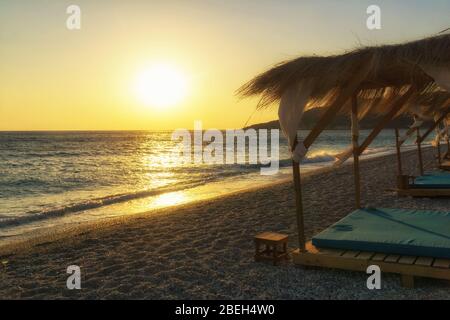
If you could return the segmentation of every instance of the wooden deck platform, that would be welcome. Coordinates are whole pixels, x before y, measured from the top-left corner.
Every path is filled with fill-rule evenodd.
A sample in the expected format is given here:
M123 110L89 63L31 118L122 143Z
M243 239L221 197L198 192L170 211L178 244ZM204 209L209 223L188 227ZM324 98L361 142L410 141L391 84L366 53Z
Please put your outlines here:
M401 196L422 197L431 197L429 198L438 197L450 197L450 189L432 189L426 188L422 189L416 188L409 188L407 189L398 189L396 190L398 195Z
M292 255L295 265L349 270L366 272L368 266L372 265L376 265L380 267L382 273L394 273L401 275L402 285L406 287L414 287L414 277L420 277L450 280L450 259L440 259L428 257L406 256L369 252L355 251L332 249L320 249L313 246L311 242L308 242L306 247L308 252L300 253L298 249L294 251Z
M409 176L405 175L397 175L397 188L393 190L395 190L399 196L424 197L450 197L450 188L438 188L434 189L428 188L417 188L418 185L414 185L414 177Z

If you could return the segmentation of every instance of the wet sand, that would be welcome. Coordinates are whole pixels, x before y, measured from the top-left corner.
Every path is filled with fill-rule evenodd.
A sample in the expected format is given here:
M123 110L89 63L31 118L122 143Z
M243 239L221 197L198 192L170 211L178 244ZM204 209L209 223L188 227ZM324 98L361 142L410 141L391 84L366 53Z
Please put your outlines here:
M186 205L114 220L110 222L76 228L62 233L38 238L34 241L11 247L0 249L0 298L7 299L179 299L442 299L450 299L450 282L427 279L419 279L414 290L401 288L399 275L382 275L382 290L369 291L366 286L367 276L363 273L334 270L297 268L290 262L277 266L253 262L253 235L263 231L274 231L290 234L290 250L296 247L296 227L294 194L292 182L279 184ZM348 214L353 209L354 197L352 166L346 165L337 169L325 169L303 178L306 234L309 238ZM390 189L395 187L396 164L395 155L361 161L363 205L449 211L450 199L424 199L398 198ZM66 268L70 265L80 265L82 275L81 290L70 291L66 287ZM404 154L404 172L417 175L417 153L412 151ZM428 169L435 168L433 150L426 148L424 152L424 161Z

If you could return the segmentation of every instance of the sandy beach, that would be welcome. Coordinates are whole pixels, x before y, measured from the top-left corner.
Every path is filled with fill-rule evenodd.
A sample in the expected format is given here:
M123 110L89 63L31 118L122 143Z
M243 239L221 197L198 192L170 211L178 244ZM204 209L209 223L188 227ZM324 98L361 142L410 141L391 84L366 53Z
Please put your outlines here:
M121 219L107 225L98 225L38 241L22 248L10 248L10 252L4 250L0 260L0 299L118 299L305 299L450 299L450 284L444 281L418 279L414 290L402 288L398 275L382 275L382 290L368 290L366 286L367 275L360 273L334 270L297 268L290 262L277 266L253 262L253 235L263 231L274 231L290 234L290 249L296 248L295 207L292 182L280 184L209 200ZM309 175L303 180L306 230L308 238L339 220L351 211L354 204L352 166L346 165L338 169L326 169ZM389 189L394 187L396 167L395 155L361 161L363 204L372 206L429 209L449 211L450 199L421 199L399 198ZM70 265L80 265L82 274L82 289L71 291L66 288L66 268ZM417 175L417 153L411 151L404 153L404 172ZM432 169L435 165L433 150L426 148L423 153L426 169Z

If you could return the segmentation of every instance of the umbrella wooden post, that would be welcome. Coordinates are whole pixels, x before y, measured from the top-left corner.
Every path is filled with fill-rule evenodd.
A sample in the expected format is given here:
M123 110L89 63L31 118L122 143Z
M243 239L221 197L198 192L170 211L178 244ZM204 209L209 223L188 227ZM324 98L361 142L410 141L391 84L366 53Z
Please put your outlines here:
M355 195L355 205L357 209L361 209L360 173L359 159L359 155L358 148L359 148L358 141L359 137L358 118L358 113L357 96L355 93L352 97L352 111L351 116L352 134L353 156L354 160L353 167L354 173Z
M398 165L398 176L401 176L402 174L402 163L400 146L399 139L399 132L398 128L395 129L396 143L397 163Z
M442 162L441 155L441 151L440 140L440 136L438 136L437 147L438 159L438 163L440 166Z
M435 129L447 116L450 112L450 107L446 109L446 110L441 116L426 132L422 137L418 136L417 141L417 142L422 143Z
M445 156L444 156L446 159L450 157L450 139L448 138L446 139L447 145L447 151Z
M399 112L403 106L414 93L417 90L412 86L404 95L394 102L390 110L382 119L372 131L369 135L360 146L358 152L360 156L365 150L372 142L378 135L395 116Z
M421 141L422 143L420 136L420 130L421 129L417 128L417 135L418 139L417 143L418 151L419 165L419 169L420 175L423 175L424 173L423 163L421 147Z
M302 190L301 186L300 165L297 161L293 161L292 166L293 164L293 176L296 200L296 212L297 224L298 234L299 248L300 252L306 252L306 245L304 227L304 214L303 207ZM294 146L292 150L294 150L298 142L295 138Z
M309 148L320 134L331 122L335 117L338 112L343 108L345 104L351 97L355 92L358 92L362 81L366 78L369 67L374 58L372 55L369 60L365 63L361 65L358 72L352 76L352 77L345 86L341 88L341 92L337 98L325 112L318 121L304 140L304 144L306 148Z
M416 142L418 146L419 152L419 160L421 168L421 173L423 176L423 167L422 160L421 147L420 145L442 121L444 121L447 116L450 112L450 107L448 107L442 114L438 120L427 130L423 136L420 136L419 129L417 129L417 138ZM438 142L438 151L440 154L440 142ZM439 156L439 164L441 164L441 160ZM448 140L447 142L447 143L449 147Z

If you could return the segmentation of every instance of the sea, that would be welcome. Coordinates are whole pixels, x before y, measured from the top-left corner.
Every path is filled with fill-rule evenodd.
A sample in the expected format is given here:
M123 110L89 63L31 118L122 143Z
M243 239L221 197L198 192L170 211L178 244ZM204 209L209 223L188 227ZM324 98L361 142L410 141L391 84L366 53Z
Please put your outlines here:
M237 164L180 162L179 141L172 140L172 131L122 131L54 132L0 132L0 242L12 237L28 236L33 233L63 225L68 227L94 221L135 214L246 190L279 181L291 179L291 162L286 139L280 134L279 145L279 172L268 176L260 174L264 165L243 163ZM302 171L310 171L334 165L335 155L350 145L350 132L346 130L328 130L321 134L302 163ZM362 157L377 157L395 152L395 138L393 130L383 130ZM402 150L414 147L414 140L410 139ZM370 133L366 130L361 130L361 140ZM300 136L305 137L309 131L299 131Z

